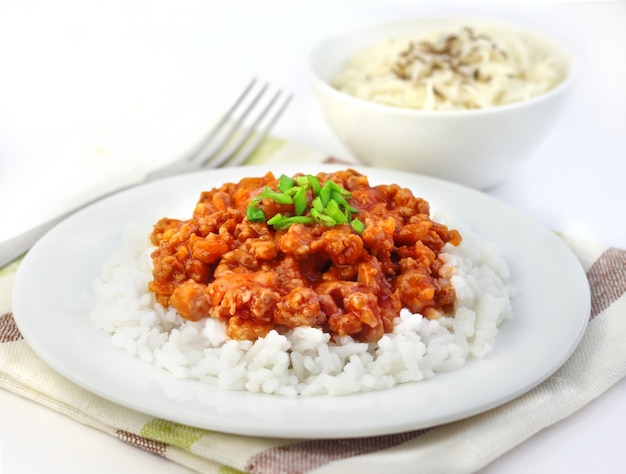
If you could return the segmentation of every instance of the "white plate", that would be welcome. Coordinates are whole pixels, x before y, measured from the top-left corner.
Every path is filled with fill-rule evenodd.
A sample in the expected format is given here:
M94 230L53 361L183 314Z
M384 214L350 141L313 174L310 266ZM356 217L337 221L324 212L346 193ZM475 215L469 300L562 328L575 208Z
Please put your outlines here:
M585 331L590 307L589 289L583 270L573 253L555 234L514 209L486 195L458 185L418 175L359 167L372 184L399 183L430 202L433 211L452 212L459 222L469 223L478 237L498 244L512 271L512 283L519 291L514 300L514 318L502 324L494 351L486 359L469 361L464 367L422 382L405 384L386 391L337 397L326 396L287 398L279 396L226 391L194 381L174 379L171 375L114 349L107 336L90 325L83 297L101 270L102 263L121 242L123 231L131 222L151 225L164 216L189 219L200 192L240 178L265 174L267 166L215 170L158 181L123 192L99 202L67 219L42 238L25 257L16 275L13 297L14 317L25 339L38 355L54 369L82 387L113 402L150 415L206 429L239 434L293 438L327 438L368 436L401 432L458 420L496 407L528 391L555 372L573 352ZM332 166L299 165L272 168L276 174L340 169Z

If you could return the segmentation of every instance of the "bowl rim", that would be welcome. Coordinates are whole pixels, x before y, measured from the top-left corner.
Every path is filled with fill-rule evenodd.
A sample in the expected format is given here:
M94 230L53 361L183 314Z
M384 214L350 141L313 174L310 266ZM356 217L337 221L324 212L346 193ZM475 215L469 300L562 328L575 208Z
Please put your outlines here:
M548 101L554 96L566 93L573 85L578 74L579 63L571 48L552 34L528 25L497 17L485 16L451 15L434 15L432 16L398 18L349 29L321 40L312 48L308 56L307 68L309 79L315 88L319 88L330 96L362 108L369 108L387 113L420 117L458 117L497 114L528 107L534 104ZM337 89L319 75L315 63L321 51L336 42L370 35L394 28L404 24L425 24L445 22L457 24L463 22L472 22L497 29L505 29L515 33L531 36L552 45L562 52L567 65L567 70L564 78L553 88L534 97L508 104L498 105L477 109L428 110L388 105L353 96ZM353 54L360 50L355 48Z

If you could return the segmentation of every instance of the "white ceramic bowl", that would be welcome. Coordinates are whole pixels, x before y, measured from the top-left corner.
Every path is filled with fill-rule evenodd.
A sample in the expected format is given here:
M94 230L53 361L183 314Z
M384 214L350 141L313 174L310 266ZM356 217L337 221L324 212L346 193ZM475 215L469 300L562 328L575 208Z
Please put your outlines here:
M559 114L575 77L576 61L568 49L555 40L541 33L497 20L469 18L419 18L388 23L353 32L324 41L313 50L310 60L310 80L325 117L334 133L357 158L367 165L404 170L438 177L476 188L485 189L500 183L508 177L548 133ZM334 88L330 83L351 57L362 49L391 37L418 36L439 30L459 27L464 25L476 27L486 26L520 34L530 46L544 50L554 57L565 78L562 82L550 91L522 102L482 109L443 111L427 111L388 106L353 97Z

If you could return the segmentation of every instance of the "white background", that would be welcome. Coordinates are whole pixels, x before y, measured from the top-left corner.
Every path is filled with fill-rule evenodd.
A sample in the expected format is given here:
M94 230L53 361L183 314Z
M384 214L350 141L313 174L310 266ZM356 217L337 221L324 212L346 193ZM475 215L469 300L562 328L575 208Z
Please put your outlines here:
M552 229L626 248L626 52L626 2L501 2L343 1L320 0L287 2L278 0L180 1L149 0L71 1L0 0L0 241L41 220L142 175L142 171L185 152L253 75L295 94L291 106L273 131L278 136L339 157L350 155L327 128L306 83L307 52L319 40L334 33L386 19L435 13L477 14L502 17L549 31L570 45L581 63L577 84L555 129L511 178L488 193L528 213ZM0 473L63 472L187 472L184 468L144 452L8 392L0 391ZM568 419L540 433L489 466L484 472L612 472L626 463L623 441L626 437L626 385L624 381Z

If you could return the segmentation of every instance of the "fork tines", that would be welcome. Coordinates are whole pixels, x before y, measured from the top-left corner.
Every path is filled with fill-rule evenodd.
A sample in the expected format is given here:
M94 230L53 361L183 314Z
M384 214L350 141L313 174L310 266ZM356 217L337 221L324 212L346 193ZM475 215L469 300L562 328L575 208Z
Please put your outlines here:
M232 106L219 121L192 155L189 161L211 168L223 165L234 166L245 162L266 136L276 121L281 115L291 99L291 95L284 94L280 89L272 94L268 94L269 84L257 85L256 77L248 85Z

